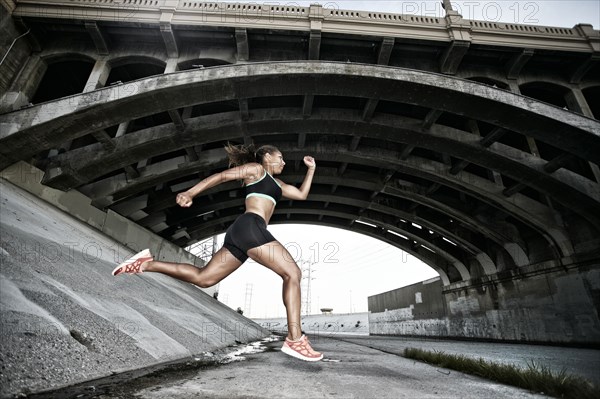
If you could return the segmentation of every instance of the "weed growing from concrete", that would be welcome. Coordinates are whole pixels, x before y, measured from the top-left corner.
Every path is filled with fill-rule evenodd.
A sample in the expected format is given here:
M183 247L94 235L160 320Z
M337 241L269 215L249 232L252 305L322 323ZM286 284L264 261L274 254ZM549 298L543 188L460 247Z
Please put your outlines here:
M430 351L413 348L405 348L403 356L438 366L482 377L505 384L510 385L551 396L560 398L587 399L600 398L600 389L583 378L567 374L564 369L557 373L553 373L548 367L530 362L525 369L514 365L495 363L486 361L481 358L477 359L470 358L460 355L453 355L438 351Z

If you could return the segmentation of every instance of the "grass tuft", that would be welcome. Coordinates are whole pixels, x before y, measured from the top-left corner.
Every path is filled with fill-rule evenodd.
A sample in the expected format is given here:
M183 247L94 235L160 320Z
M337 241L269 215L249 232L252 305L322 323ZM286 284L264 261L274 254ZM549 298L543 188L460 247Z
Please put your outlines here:
M474 359L459 355L446 354L440 351L430 351L413 348L406 348L403 356L438 366L474 375L501 383L514 386L550 396L568 399L595 399L600 398L600 390L584 378L567 374L564 369L557 373L553 372L546 366L530 362L525 369L514 365L489 362L481 358Z

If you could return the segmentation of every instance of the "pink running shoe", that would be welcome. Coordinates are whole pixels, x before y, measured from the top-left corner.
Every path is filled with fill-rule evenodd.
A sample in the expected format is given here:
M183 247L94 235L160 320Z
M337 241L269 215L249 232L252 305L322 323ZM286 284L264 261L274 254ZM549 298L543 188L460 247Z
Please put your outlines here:
M286 337L286 339L281 350L288 355L306 361L314 362L323 359L323 354L313 350L308 339L305 335L301 335L303 336L297 341L293 341Z
M118 266L112 271L112 275L116 276L123 273L129 274L133 274L142 273L141 266L144 262L150 261L154 260L152 256L149 249L145 249L122 263Z

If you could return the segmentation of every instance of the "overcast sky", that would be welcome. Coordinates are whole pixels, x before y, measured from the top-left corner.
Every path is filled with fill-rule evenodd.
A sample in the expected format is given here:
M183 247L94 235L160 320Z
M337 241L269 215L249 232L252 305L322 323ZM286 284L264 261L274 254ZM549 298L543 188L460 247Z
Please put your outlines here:
M438 275L434 270L411 256L398 249L375 239L343 230L317 226L295 225L273 225L268 228L276 238L287 247L303 269L307 269L311 261L311 313L318 313L321 307L332 307L335 313L367 312L367 296L376 294L422 281ZM572 27L578 23L590 23L598 30L600 19L600 1L509 1L458 1L452 2L465 18L492 21L551 26ZM252 288L251 308L244 313L253 318L271 317L285 317L281 296L281 278L258 264L248 261L237 271L222 282L219 287L219 299L234 309L238 307L246 308L247 289ZM376 11L433 16L444 16L440 1L378 1L351 1L319 2L313 1L263 2L269 4L307 5L317 3L329 8ZM222 245L223 236L218 237L218 246ZM303 275L308 278L308 270Z

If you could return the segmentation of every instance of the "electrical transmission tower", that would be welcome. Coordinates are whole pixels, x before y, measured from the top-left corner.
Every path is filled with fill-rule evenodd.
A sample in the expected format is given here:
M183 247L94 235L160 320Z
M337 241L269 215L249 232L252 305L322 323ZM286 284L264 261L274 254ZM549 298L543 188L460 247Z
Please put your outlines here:
M253 284L251 283L247 283L246 285L245 302L244 309L243 309L247 316L248 317L250 317L251 309L252 296Z
M212 237L196 243L187 248L188 252L189 252L203 260L205 266L210 260L214 254L217 250L217 236L212 236ZM218 299L219 289L220 285L218 283L214 288L213 298Z
M315 263L310 261L302 260L299 262L303 265L309 265L306 267L302 268L302 276L303 274L302 280L306 280L306 289L302 291L305 292L304 299L303 304L304 302L304 307L305 315L309 315L311 312L311 283L315 278L312 277L313 270L312 267Z
M217 241L215 236L209 238L194 244L188 248L188 251L200 258L206 263L210 260L216 251Z

